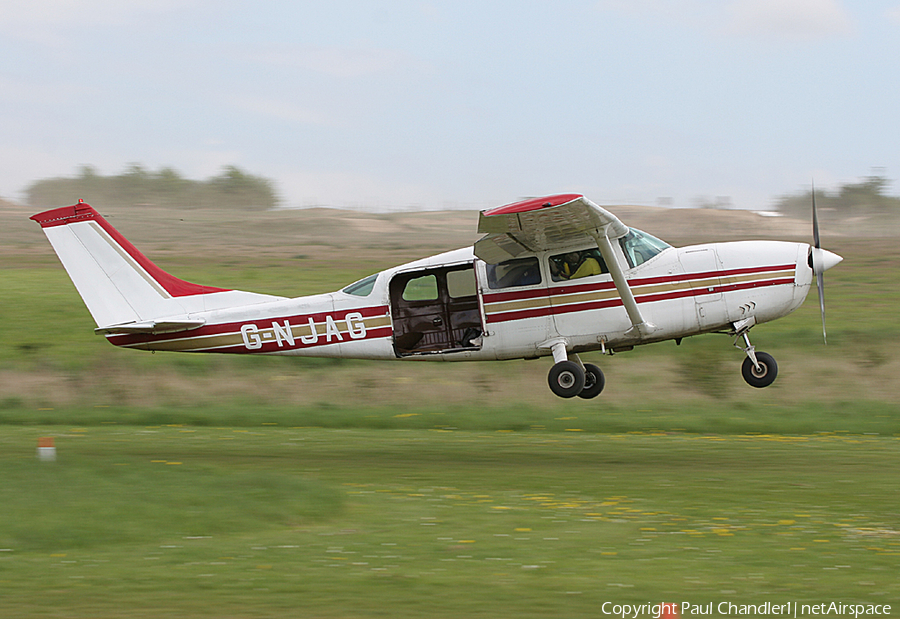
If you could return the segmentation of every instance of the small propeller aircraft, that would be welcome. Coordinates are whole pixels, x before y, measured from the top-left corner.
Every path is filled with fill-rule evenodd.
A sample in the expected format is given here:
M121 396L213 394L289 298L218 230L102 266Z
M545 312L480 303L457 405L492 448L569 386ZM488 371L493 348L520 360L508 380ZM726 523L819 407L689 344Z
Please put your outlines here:
M617 217L579 194L564 194L521 201L480 212L478 231L485 235L469 247L436 255L374 274L333 293L290 298L198 285L175 278L152 263L89 205L83 202L34 215L73 281L102 334L114 345L139 350L294 355L374 359L489 360L553 356L548 385L556 396L594 398L604 389L605 379L600 367L580 361L578 353L598 350L610 354L641 345L711 332L728 333L745 355L741 375L752 387L768 387L778 374L774 357L751 346L748 333L753 326L788 315L802 304L816 278L824 331L823 273L843 259L821 248L813 200L814 244L768 241L713 243L676 248L640 230L627 227Z

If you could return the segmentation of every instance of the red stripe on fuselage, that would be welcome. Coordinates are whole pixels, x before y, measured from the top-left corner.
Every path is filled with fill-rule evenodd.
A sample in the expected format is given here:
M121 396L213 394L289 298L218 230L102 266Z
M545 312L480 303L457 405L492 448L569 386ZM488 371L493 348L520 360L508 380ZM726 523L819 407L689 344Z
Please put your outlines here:
M524 300L538 298L615 289L615 283L610 281L596 283L578 284L569 283L554 287L505 292L484 292L484 303L492 303ZM632 289L642 286L716 278L722 278L757 273L761 274L796 269L794 264L778 265L724 270L629 279L628 284Z
M739 269L650 278L634 279L627 281L635 293L635 300L639 303L645 303L769 286L789 284L794 284L794 277L786 277L728 284L720 284L699 288L690 288L667 292L641 295L639 290L634 290L637 286L669 283L679 281L692 281L708 278L792 270L794 265ZM620 306L624 305L621 298L608 299L568 304L557 296L612 289L616 288L610 281L598 284L591 284L544 289L544 295L513 296L518 293L505 293L502 301L520 300L545 296L558 303L540 308L493 313L487 313L487 323L507 322L521 319L564 314ZM485 295L485 304L499 302L494 296L489 297Z
M761 267L754 267L716 271L699 272L646 278L637 278L628 280L630 287L686 281L691 281L715 278L724 278L743 275L754 274L762 274L783 271L794 271L796 266L794 263L785 265L776 265Z
M118 346L131 346L149 343L199 338L238 333L244 325L252 324L261 330L272 329L272 323L278 323L283 329L286 320L292 327L307 326L311 317L316 325L320 325L325 322L329 316L336 322L345 321L348 314L360 314L364 319L388 315L388 306L374 306L363 308L354 308L333 312L318 312L310 314L299 314L284 316L274 316L261 319L249 319L241 321L207 325L193 330L161 334L114 334L106 336L110 342ZM336 342L330 341L304 345L297 336L293 348L303 348ZM369 339L369 332L386 328L384 326L366 330L366 336L357 339ZM247 352L262 352L262 349L254 349ZM272 342L276 349L280 348L277 343ZM343 337L350 339L345 331ZM320 339L325 339L324 334L320 334ZM269 343L264 341L263 349ZM388 325L389 334L393 331ZM382 335L370 337L385 337Z
M393 333L392 326L367 329L365 337L350 338L347 332L342 333L342 340L332 339L326 339L324 334L320 334L319 342L311 344L304 344L298 337L293 346L285 343L280 347L274 341L264 341L261 348L253 349L247 348L244 344L222 347L209 348L205 349L201 346L186 352L211 352L233 354L262 354L288 350L292 350L312 348L335 344L357 342L373 339L392 337Z

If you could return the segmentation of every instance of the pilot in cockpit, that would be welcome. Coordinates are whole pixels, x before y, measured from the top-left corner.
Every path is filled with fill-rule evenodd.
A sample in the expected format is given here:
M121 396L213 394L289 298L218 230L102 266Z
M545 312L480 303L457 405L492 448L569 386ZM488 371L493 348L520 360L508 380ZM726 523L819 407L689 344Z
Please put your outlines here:
M561 258L557 257L550 260L551 269L554 280L566 280L577 279L593 275L597 275L604 272L597 259L588 252L574 251L564 254Z

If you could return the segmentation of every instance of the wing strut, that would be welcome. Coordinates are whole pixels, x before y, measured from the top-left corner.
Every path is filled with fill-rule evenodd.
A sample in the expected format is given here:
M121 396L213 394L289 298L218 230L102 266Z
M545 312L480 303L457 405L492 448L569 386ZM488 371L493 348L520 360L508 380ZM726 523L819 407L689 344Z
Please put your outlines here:
M601 254L609 269L618 293L622 301L628 316L632 324L632 328L627 331L626 335L633 337L640 337L648 335L657 329L655 325L644 320L623 270L616 256L611 242L608 236L608 224L601 229L590 230L590 234L596 241Z

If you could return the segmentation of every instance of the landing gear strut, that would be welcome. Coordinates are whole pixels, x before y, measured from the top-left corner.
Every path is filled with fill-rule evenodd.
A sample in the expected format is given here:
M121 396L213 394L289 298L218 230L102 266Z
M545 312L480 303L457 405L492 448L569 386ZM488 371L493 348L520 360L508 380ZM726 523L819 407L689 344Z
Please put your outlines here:
M748 334L749 328L738 333L734 345L747 355L742 364L742 375L745 381L752 387L761 388L771 385L777 376L778 369L775 359L768 353L756 351L754 346L750 342ZM742 339L746 346L740 346L737 341L737 337Z

